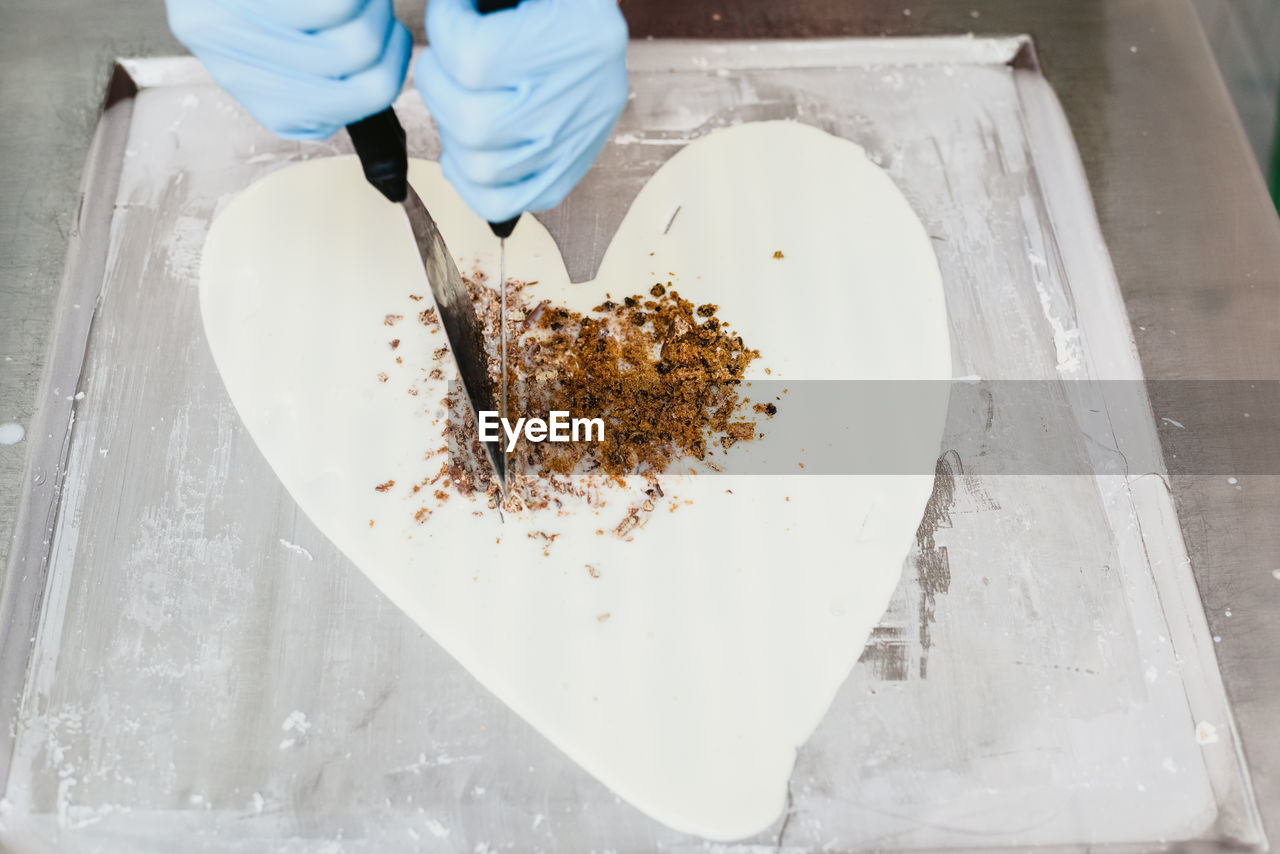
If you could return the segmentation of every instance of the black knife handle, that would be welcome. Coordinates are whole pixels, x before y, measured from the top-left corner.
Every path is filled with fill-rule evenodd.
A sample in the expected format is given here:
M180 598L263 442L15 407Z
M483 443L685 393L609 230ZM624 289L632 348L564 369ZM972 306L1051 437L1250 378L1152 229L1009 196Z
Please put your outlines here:
M478 13L484 15L517 7L520 0L475 0L475 6ZM495 236L504 239L511 234L520 218L520 214L504 222L489 222L490 227Z
M392 202L399 203L406 199L408 163L405 132L392 107L346 126L368 181ZM519 0L476 0L477 12L487 14L512 8L518 5ZM489 222L491 229L496 236L504 238L511 234L519 220L518 216L502 222Z
M518 4L520 0L476 0L475 7L478 13L484 15L494 12L515 8Z
M347 129L367 180L387 198L394 203L403 202L407 195L407 177L408 163L405 133L392 107L388 107L383 111L347 125Z

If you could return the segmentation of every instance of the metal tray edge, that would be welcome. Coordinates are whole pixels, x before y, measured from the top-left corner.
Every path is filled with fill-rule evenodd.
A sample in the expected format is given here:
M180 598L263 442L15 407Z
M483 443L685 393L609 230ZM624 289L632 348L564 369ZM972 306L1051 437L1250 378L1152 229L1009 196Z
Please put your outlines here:
M127 140L138 83L123 62L117 61L109 78L102 113L92 138L78 193L78 210L69 242L50 341L39 386L43 395L32 422L10 558L0 581L0 706L13 721L21 708L34 641L43 606L50 556L49 539L55 529L75 413L74 392L81 376L91 328L104 277L113 211L123 164L117 155ZM0 731L0 793L7 790L16 730L11 725ZM28 560L33 553L41 555L38 562ZM39 541L45 548L32 548Z
M1214 850L1249 849L1266 851L1269 846L1252 782L1249 766L1213 645L1198 641L1212 636L1187 549L1166 469L1126 472L1123 485L1141 535L1152 580L1177 656L1193 669L1199 680L1184 680L1189 700L1201 709L1220 697L1222 718L1215 722L1227 739L1230 757L1216 757L1206 752L1206 768L1222 808L1216 826L1221 835ZM1075 223L1078 229L1054 229L1069 242L1101 247L1101 251L1064 251L1063 263L1072 268L1083 258L1101 259L1089 267L1068 271L1067 282L1085 282L1098 291L1097 303L1079 302L1076 309L1102 308L1079 320L1083 330L1108 329L1101 342L1119 342L1121 346L1100 353L1097 339L1087 348L1095 375L1102 379L1140 380L1141 401L1134 401L1133 383L1103 383L1103 397L1123 397L1106 403L1120 410L1137 402L1147 411L1153 411L1146 391L1145 378L1116 271L1104 240L1093 197L1079 190L1090 186L1067 117L1053 88L1040 73L1016 73L1015 82L1027 121L1026 133L1034 153L1054 147L1055 140L1072 140L1071 148L1058 151L1059 175L1036 164L1050 221ZM1140 441L1151 447L1161 447L1153 414ZM1067 208L1087 211L1087 216L1063 217ZM1118 386L1127 389L1118 396L1105 390ZM1238 778L1241 788L1232 792L1233 778Z

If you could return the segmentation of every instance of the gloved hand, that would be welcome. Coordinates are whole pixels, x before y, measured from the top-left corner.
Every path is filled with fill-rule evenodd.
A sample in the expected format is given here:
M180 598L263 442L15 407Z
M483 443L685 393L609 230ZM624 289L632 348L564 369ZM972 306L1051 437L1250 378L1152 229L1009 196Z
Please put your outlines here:
M604 144L628 97L625 55L628 33L616 0L526 0L513 9L478 15L473 0L428 0L426 23L429 45L415 67L415 82L438 127L443 145L442 172L471 208L489 221L500 222L526 211L556 206L585 173Z
M234 96L259 122L279 136L297 139L326 139L344 125L381 111L394 100L403 83L411 50L411 36L393 16L391 0L166 0L170 26L175 36L199 58L216 82Z

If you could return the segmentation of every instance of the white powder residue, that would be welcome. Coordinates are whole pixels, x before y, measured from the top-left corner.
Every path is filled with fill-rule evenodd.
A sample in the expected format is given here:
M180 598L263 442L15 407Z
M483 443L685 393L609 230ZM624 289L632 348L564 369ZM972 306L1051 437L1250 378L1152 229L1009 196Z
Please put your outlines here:
M279 746L279 750L284 750L295 745L309 730L311 725L305 713L299 710L294 710L285 718L281 728L285 733L295 733L294 737L283 739Z
M1073 326L1069 328L1053 310L1051 297L1040 271L1048 268L1045 259L1033 252L1030 257L1035 274L1033 278L1043 313L1052 330L1058 373L1071 373L1079 370L1083 363L1083 354L1080 328Z
M19 424L10 422L8 423L0 424L0 445L12 445L22 441L25 437L25 428Z
M303 556L309 561L314 559L309 550L302 546L284 539L280 537L279 544L286 549L296 554Z
M1206 721L1202 721L1196 727L1195 734L1197 743L1201 745L1206 745L1218 742L1217 728L1214 725Z

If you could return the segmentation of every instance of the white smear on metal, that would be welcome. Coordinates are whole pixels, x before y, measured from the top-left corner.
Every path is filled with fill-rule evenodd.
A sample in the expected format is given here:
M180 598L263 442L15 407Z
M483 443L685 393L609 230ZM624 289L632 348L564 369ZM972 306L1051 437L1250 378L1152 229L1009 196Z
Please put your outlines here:
M437 838L447 838L450 834L450 829L438 820L434 818L428 818L426 822L427 829Z
M282 725L281 729L286 732L295 731L300 734L304 734L310 729L311 725L305 713L299 710L293 710L286 718Z
M280 729L287 733L294 733L295 737L287 738L281 741L279 749L284 750L295 745L299 739L305 736L312 726L305 713L299 710L295 710L286 717Z
M1166 417L1162 417L1161 420L1167 423L1180 429L1185 429L1185 425L1173 419Z
M1052 297L1042 272L1047 270L1046 260L1040 255L1032 251L1029 255L1034 274L1033 279L1045 319L1049 323L1052 333L1059 374L1074 373L1080 370L1083 364L1083 351L1081 343L1081 330L1076 326L1068 326L1053 309Z
M279 544L286 549L296 554L303 556L309 561L314 559L312 554L309 550L302 546L284 539L280 537Z
M1195 734L1197 743L1201 745L1213 744L1218 742L1217 728L1212 724L1206 721L1201 721L1196 728Z
M0 424L0 445L13 445L23 440L26 434L25 429L22 425L10 422L9 423Z
M663 137L649 138L626 133L616 135L612 141L614 144L623 145L658 145L672 147L680 147L688 143L686 140Z
M70 803L70 791L77 784L77 780L71 775L75 772L66 773L71 769L64 769L57 788L56 803L58 826L65 829L69 827L68 811Z

